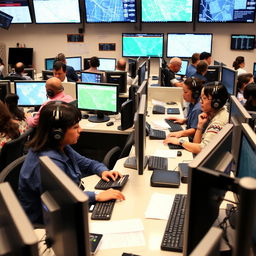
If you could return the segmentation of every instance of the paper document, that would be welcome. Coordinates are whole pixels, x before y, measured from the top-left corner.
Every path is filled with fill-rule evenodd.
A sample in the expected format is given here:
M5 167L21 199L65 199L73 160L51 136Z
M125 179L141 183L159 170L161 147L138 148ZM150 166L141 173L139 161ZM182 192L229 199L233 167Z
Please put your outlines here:
M165 102L163 102L158 100L152 99L152 105L160 105L164 107L165 107Z
M172 207L175 195L171 195L159 193L153 193L153 195L151 197L149 204L145 213L145 218L160 219L168 220L169 215Z
M171 149L163 150L157 149L154 153L154 154L152 155L157 156L168 158L176 158L177 156L177 151L175 150L169 150Z
M111 221L103 221L90 223L90 233L98 233L103 234L102 242L100 246L100 249L123 248L128 247L143 246L145 245L144 232L144 227L140 219L127 219L129 220Z
M170 126L164 121L166 120L161 119L163 120L153 120L152 123L152 128L155 129L168 129Z

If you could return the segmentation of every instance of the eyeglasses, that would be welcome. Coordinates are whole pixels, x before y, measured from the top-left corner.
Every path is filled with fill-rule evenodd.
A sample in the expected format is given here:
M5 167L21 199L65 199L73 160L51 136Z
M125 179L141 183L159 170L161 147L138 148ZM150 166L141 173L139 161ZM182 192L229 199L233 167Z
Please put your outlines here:
M206 101L208 100L209 101L213 100L211 99L210 99L206 96L200 96L200 101L203 101L201 102Z

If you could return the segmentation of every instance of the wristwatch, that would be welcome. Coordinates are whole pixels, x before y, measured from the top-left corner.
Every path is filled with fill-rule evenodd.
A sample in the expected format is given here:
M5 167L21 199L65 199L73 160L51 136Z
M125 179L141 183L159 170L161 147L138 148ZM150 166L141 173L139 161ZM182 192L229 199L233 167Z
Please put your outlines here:
M179 138L178 141L180 146L183 146L183 144L186 140L182 138Z

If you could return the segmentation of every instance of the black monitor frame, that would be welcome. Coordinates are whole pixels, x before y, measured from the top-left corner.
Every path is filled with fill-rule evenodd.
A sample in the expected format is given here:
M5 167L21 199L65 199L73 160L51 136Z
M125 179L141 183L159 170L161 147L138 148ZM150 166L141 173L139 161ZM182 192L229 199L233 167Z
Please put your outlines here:
M56 58L45 58L44 62L45 60L45 70L53 70L53 66L55 61L56 61ZM49 62L48 64L49 61L52 62L52 68L49 68Z
M83 65L84 69L85 70L86 70L90 68L90 58L85 58L83 59L83 63L84 67Z
M91 74L99 77L100 79L99 83L103 82L103 74L105 73L101 72L103 73L99 72L92 72L84 71L80 73L81 77L81 82L85 82L85 83L88 81L83 81L83 74L87 74L85 73L90 74ZM96 83L98 82L91 81L90 82Z
M97 123L109 121L107 120L111 119L107 116L105 115L112 114L117 114L118 112L118 105L119 101L118 92L118 86L117 84L101 83L88 83L76 82L76 98L78 101L78 107L80 110L89 111L95 112L97 115L89 116L88 121ZM105 110L99 109L95 110L95 108L85 107L80 106L79 97L79 86L83 86L84 85L88 86L101 87L105 87L110 89L112 87L115 91L116 98L115 107L115 111Z
M231 37L230 49L233 50L254 50L255 46L255 35L249 34L232 34ZM252 40L252 41L248 47L249 48L243 47L237 47L235 46L235 42L236 38L234 37L239 37L244 40L248 39L247 38L247 37L251 37L251 38L247 40ZM241 44L240 46L242 46Z
M79 63L80 69L76 69L72 66L74 68L75 71L81 71L82 69L82 57L80 56L73 56L71 57L67 57L65 58L67 63L66 65L67 65L71 66L71 65L68 64L68 60L71 59L79 59L79 61L80 65Z
M82 19L81 18L81 9L80 2L81 1L77 0L78 8L79 21L75 22L57 22L59 21L53 22L46 22L48 21L42 22L38 22L37 20L35 8L34 4L34 0L32 0L33 11L35 20L35 24L80 24ZM61 10L57 10L60 12L61 12Z
M122 56L125 57L132 58L143 57L148 58L146 57L156 58L163 57L164 49L164 33L122 33ZM124 37L129 35L130 36L137 37L141 37L145 36L149 37L154 35L162 38L162 51L161 56L144 55L124 55Z
M207 73L205 74L206 80L207 78L207 82L211 82L220 81L221 73L221 65L215 65L213 66L208 66Z
M79 256L90 256L89 230L88 215L88 198L84 192L66 175L64 171L59 168L48 156L40 156L40 165L41 167L40 171L42 192L41 197L44 221L46 226L47 237L53 242L52 247L56 256L66 256L70 255Z
M253 65L253 71L254 81L256 77L256 62L254 62Z
M137 69L137 60L130 58L128 58L128 72L131 78L135 78L136 77Z
M5 98L7 94L9 94L11 91L10 85L10 81L8 80L0 80L0 100L3 101L4 101Z
M11 47L9 48L8 59L8 64L12 67L14 67L17 62L21 62L23 63L25 67L31 67L33 64L33 48L17 48Z
M117 84L118 84L118 92L121 93L126 93L127 91L127 72L125 71L106 71L105 74L106 79L106 83Z
M192 53L206 51L210 53L212 52L212 50L213 34L211 33L167 33L167 40L166 53L166 57L169 58L175 57L186 58L192 58L190 57L194 54ZM169 45L169 35L191 35L196 36L207 35L211 36L210 49L210 50L200 48L196 49L192 49L191 53L187 54L187 56L185 56L182 54L180 54L168 55L168 50L170 46ZM199 47L201 47L201 45L199 44L196 45ZM191 45L191 42L186 41L186 43L190 43Z
M13 19L13 16L10 15L2 11L0 11L0 27L4 29L8 30L10 26Z
M43 80L47 80L52 77L54 76L53 71L47 70L42 70L42 76Z
M104 71L114 71L116 68L116 58L99 58L100 66L98 68L99 70ZM114 62L114 66L112 70L106 69L102 69L100 68L101 64L101 59L102 61L106 60L110 60Z
M31 256L39 256L38 247L38 239L30 222L13 191L9 183L5 182L0 184L0 238L1 242L0 255L8 255Z
M146 71L147 67L146 63L147 64L145 60L143 63L141 63L137 71L138 77L138 85L140 86L143 82L146 78L147 80L146 74L147 76Z
M230 68L222 66L221 69L221 83L225 86L227 90L230 95L237 95L237 71L234 70ZM229 88L230 84L228 84L224 81L223 80L224 76L223 75L223 73L227 72L228 72L233 75L233 77L232 81L231 81L233 85L232 84L232 88ZM229 81L228 83L230 83Z

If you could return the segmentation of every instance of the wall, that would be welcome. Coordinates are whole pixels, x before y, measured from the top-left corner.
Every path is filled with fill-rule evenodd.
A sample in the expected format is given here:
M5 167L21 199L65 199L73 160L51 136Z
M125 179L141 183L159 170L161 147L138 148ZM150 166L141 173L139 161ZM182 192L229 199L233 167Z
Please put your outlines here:
M67 43L67 33L78 33L78 28L82 26L78 24L52 24L48 25L40 24L12 24L8 31L4 30L0 30L0 41L6 45L6 56L8 56L8 47L15 47L17 42L21 43L25 43L26 47L30 47L34 48L34 67L38 73L44 68L44 58L49 57L55 57L57 53L62 52L69 56L76 56L89 57L95 55L102 57L111 57L120 58L122 53L122 44L121 35L126 32L129 33L140 32L134 24L87 24L85 28L84 43ZM245 68L248 72L252 72L253 62L256 62L255 54L255 50L251 51L230 51L230 34L255 34L256 24L196 24L196 28L193 32L193 24L182 24L169 23L165 24L142 24L142 32L148 32L155 33L160 32L165 33L166 40L166 33L178 33L182 32L187 33L213 33L213 49L212 53L213 59L223 62L232 67L232 63L236 56L241 55L245 56L246 64ZM98 42L109 43L116 43L116 51L112 52L98 51ZM157 61L154 61L152 66L156 66Z

